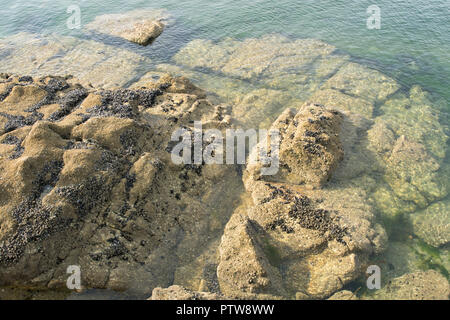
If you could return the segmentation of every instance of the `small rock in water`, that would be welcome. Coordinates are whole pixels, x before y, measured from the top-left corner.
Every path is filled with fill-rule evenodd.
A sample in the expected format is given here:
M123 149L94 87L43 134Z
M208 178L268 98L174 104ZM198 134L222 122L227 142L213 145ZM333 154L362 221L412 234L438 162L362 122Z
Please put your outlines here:
M162 22L158 21L145 21L141 23L137 23L130 29L125 30L121 33L121 37L122 37L132 42L145 46L149 44L155 40L163 31L165 26Z
M166 18L167 14L160 10L152 11L146 11L133 11L122 14L112 14L102 15L96 18L94 21L87 25L87 29L96 32L122 38L140 45L146 46L152 43L156 38L160 36L166 25L161 21Z

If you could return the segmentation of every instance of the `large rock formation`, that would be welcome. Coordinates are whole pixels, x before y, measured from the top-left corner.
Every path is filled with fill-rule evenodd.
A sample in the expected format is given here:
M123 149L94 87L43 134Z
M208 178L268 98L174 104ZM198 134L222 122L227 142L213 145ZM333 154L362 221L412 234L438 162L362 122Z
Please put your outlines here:
M66 270L69 265L80 265L82 273L82 283L85 288L105 288L131 292L141 297L149 296L154 287L171 285L175 274L183 275L185 279L195 278L198 274L180 269L201 255L209 243L219 236L230 214L230 208L219 204L221 198L231 202L239 193L239 181L235 168L227 166L207 168L203 165L174 165L170 158L173 145L170 141L171 132L181 126L191 131L192 122L199 119L216 128L227 128L230 124L227 109L212 105L203 98L204 94L185 79L165 77L161 81L136 90L89 90L76 83L74 79L47 77L40 79L3 75L1 82L0 125L0 286L65 288ZM201 264L197 266L200 277L196 281L199 288L203 268L209 267Z
M323 298L328 297L359 276L370 256L383 250L386 238L383 228L376 223L373 211L352 188L333 185L325 185L343 158L343 150L340 139L341 128L345 114L316 105L305 105L297 111L288 110L279 117L271 129L279 129L281 135L280 158L280 174L273 176L261 176L262 163L248 164L244 176L244 183L250 199L246 207L236 211L226 227L220 248L220 262L218 268L220 288L225 295L245 297L249 294L271 294L286 297Z

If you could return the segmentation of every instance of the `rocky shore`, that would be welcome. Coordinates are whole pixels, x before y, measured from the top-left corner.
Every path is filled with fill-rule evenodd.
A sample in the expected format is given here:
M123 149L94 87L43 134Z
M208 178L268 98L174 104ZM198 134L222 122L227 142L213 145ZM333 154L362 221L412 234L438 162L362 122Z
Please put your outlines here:
M276 34L242 41L227 39L217 42L199 39L191 40L166 62L154 62L151 56L129 46L65 36L41 36L23 33L0 40L0 145L0 298L68 297L66 267L77 264L82 269L82 294L92 289L119 292L129 298L158 299L448 299L450 291L448 283L450 230L448 128L433 98L418 86L406 88L390 77L356 63L330 45L313 39L293 40ZM175 165L171 159L171 133L180 127L194 133L194 121L202 121L204 127L224 131L230 128L270 128L280 130L280 170L273 176L261 175L263 164L229 165ZM170 26L176 23L163 11L100 16L87 26L88 32L122 38L143 45L164 40L163 25ZM382 272L382 289L372 292L364 288L368 265L380 265ZM258 151L249 149L249 159Z

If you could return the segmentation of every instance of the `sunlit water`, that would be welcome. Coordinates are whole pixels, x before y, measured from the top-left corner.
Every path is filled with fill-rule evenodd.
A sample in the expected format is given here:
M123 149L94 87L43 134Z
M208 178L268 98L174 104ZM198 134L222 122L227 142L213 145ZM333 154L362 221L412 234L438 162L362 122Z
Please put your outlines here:
M81 22L84 26L99 15L124 12L141 8L167 9L175 21L153 45L144 48L111 38L87 33L82 29L69 30L65 25L69 15L66 10L74 1L28 0L10 1L0 0L0 37L6 38L19 32L25 32L42 35L57 34L101 42L135 52L139 55L151 58L152 64L137 76L141 76L158 64L173 64L177 53L194 39L208 39L218 43L227 38L243 41L249 38L258 38L272 34L280 34L292 40L309 38L321 40L338 48L338 54L344 55L349 54L352 60L388 75L402 85L402 92L408 92L414 85L418 85L430 93L434 108L440 111L440 120L444 127L448 125L450 106L450 4L449 0L413 1L339 1L335 0L315 1L311 0L297 1L291 0L271 1L267 0L253 1L207 1L203 0L177 1L173 0L151 1L130 0L125 2L113 0L91 1L85 0L77 2L81 10ZM443 265L448 265L448 248L441 252L419 242L426 267L434 267L448 275ZM381 10L381 30L369 30L366 25L368 6L377 4ZM443 255L444 263L429 261L426 255L435 256L436 252ZM391 225L391 239L405 241L405 235L394 236L392 230L401 229ZM282 111L276 109L270 116L270 121ZM202 83L193 73L193 80ZM193 70L186 70L187 76ZM2 65L1 70L9 69ZM257 83L250 84L258 88Z
M90 22L98 15L122 12L139 8L166 8L177 18L177 24L171 31L173 35L167 45L173 50L195 38L218 40L227 37L242 39L277 32L293 37L319 39L334 45L395 78L406 85L417 84L450 99L450 23L449 19L450 5L449 0L413 1L400 0L392 1L340 1L333 0L317 1L309 0L295 1L291 0L271 1L267 0L249 1L240 0L228 1L177 0L145 1L132 0L128 1L104 0L100 1L85 0L76 2L82 10L82 24ZM69 15L66 11L69 5L74 4L72 0L30 0L6 1L2 0L0 8L0 36L25 31L40 33L49 33L54 32L82 36L82 30L69 30L64 26ZM381 30L370 30L366 28L367 8L374 3L381 8Z

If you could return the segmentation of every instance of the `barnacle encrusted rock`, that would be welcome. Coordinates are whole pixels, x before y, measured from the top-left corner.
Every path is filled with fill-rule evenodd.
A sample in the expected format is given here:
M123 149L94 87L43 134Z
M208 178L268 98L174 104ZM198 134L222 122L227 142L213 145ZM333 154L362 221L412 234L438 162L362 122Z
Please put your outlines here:
M285 182L298 185L321 186L329 179L337 167L338 163L343 159L343 148L339 136L343 119L341 114L334 110L330 110L318 105L305 105L298 112L294 109L287 109L283 113L276 121L270 129L279 129L282 138L279 151L280 163L280 167L278 173L274 175L267 175L266 180L274 182Z
M236 198L240 189L236 170L229 166L216 167L213 171L203 165L174 165L171 160L171 134L176 128L183 127L190 131L194 120L202 120L215 128L227 128L231 124L227 109L212 105L204 97L203 92L182 78L163 77L158 83L151 83L138 89L104 90L86 89L79 85L69 83L66 78L48 77L40 79L6 76L1 81L3 92L0 106L0 286L27 286L41 288L65 288L66 270L69 265L80 265L82 272L82 283L85 288L105 288L122 291L128 291L136 296L148 297L154 287L169 287L179 268L189 264L202 254L209 242L219 237L231 213L229 207L218 205L218 199L225 198L230 201ZM187 280L198 275L183 274ZM196 284L197 289L202 279L195 278ZM216 184L230 179L231 184ZM209 267L201 264L198 269Z
M280 129L281 139L280 156L280 170L288 160L295 177L310 177L305 181L292 179L287 175L275 178L261 174L262 164L248 164L244 174L244 182L249 199L245 205L234 213L225 230L220 247L220 262L218 268L218 276L221 289L224 294L244 297L249 294L270 294L292 298L298 296L313 298L323 298L328 297L359 276L371 255L382 251L387 238L384 229L376 223L373 208L363 200L366 195L361 188L337 182L325 184L343 157L343 153L350 150L343 150L339 138L345 115L321 106L305 105L296 112L288 110L277 119L272 128ZM305 145L320 153L311 155L303 152ZM308 126L317 135L304 135ZM297 162L292 161L290 152L297 154ZM331 139L334 145L328 145ZM252 152L259 152L257 147Z

